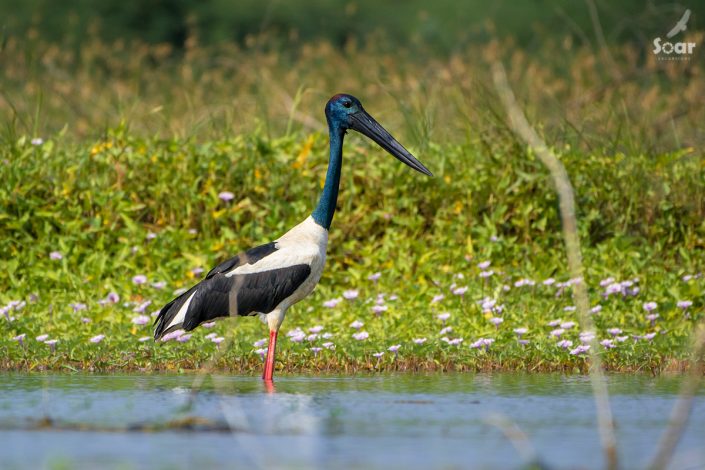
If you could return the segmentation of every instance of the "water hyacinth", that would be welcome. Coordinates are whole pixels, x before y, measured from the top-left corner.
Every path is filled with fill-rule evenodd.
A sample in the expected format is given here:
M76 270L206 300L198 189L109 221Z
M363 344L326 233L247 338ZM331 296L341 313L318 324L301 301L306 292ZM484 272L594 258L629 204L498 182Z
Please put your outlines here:
M559 328L552 330L549 334L550 337L553 337L560 338L565 331L563 328Z
M157 234L150 231L150 232L147 233L145 238L149 241L153 240L157 238Z
M545 286L550 286L554 284L556 282L554 278L547 278L541 283Z
M571 348L573 346L573 342L569 340L564 339L564 340L559 341L555 344L559 347L565 349Z
M109 292L111 293L108 293L105 300L106 300L109 302L114 304L119 302L120 298L120 297L117 293L113 292Z
M86 324L91 323L91 319L87 317L82 317L81 320L82 323Z
M692 306L693 302L689 300L682 300L677 302L677 307L683 309L681 310L685 310Z
M494 273L494 271L493 270L489 270L487 271L483 271L479 273L479 276L482 278L487 278L491 277Z
M316 325L316 326L309 328L308 331L315 334L320 333L324 328L324 327L320 325Z
M388 346L388 351L393 352L395 355L396 356L401 346L400 344L396 344L389 347Z
M143 302L136 306L133 310L133 312L138 313L144 313L148 306L149 307L152 303L151 299Z
M463 338L455 338L451 339L447 337L442 337L441 340L452 346L456 346L460 345L463 341Z
M487 260L488 261L485 261L478 263L477 267L481 270L485 270L491 265L491 261Z
M211 341L212 342L219 346L225 339L224 337L217 337L217 336L210 339Z
M253 345L256 348L260 348L265 345L268 344L268 340L269 339L265 338L254 342Z
M18 342L20 346L24 346L24 340L26 336L24 333L16 336L15 336L12 338L13 340Z
M254 353L259 355L262 361L263 360L264 360L268 350L268 348L263 348L259 349L255 349Z
M576 348L571 350L569 354L574 355L581 355L586 353L590 349L590 345L584 345L584 344L576 347Z
M562 320L558 319L554 319L548 323L548 326L553 327L555 327L561 324L562 322Z
M182 334L176 338L176 341L183 343L187 342L192 336L192 334Z
M412 340L415 344L420 345L424 344L427 340L427 338L425 337L421 338L415 338Z
M594 315L595 314L599 313L602 310L602 306L600 305L596 305L590 309L590 313Z
M528 329L524 327L520 327L522 328L516 328L512 331L519 337L517 338L520 338L529 331L528 330Z
M54 251L50 252L49 256L51 260L59 260L63 259L63 255L58 251Z
M378 353L373 353L373 356L378 359L382 359L381 358L384 354L384 352L376 352Z
M436 316L437 319L442 321L443 325L451 316L451 314L447 312L444 312L437 315Z
M151 287L157 290L161 290L165 288L167 284L165 281L159 281L151 283Z
M101 342L105 339L105 335L104 334L100 334L95 336L94 336L88 340L92 343L96 344Z
M622 330L619 328L611 328L607 330L608 333L614 337L622 333Z
M463 295L467 292L468 288L467 286L462 286L464 287L458 287L452 290L452 292L454 295L461 296L465 296Z
M359 295L359 291L357 290L345 290L343 293L343 297L347 300L352 300L357 299Z
M479 339L471 344L470 347L476 349L488 350L490 346L494 343L495 340L491 338L479 338Z
M314 357L316 357L319 352L323 350L322 349L321 347L311 347L310 350L314 353Z
M197 277L204 273L205 269L199 266L191 269L190 271L193 276Z
M379 280L381 276L381 272L377 272L370 275L369 275L367 279L376 283Z
M70 303L69 306L74 310L72 311L76 312L88 309L87 308L87 305L83 303L77 302L75 303Z
M131 322L136 325L145 325L149 323L150 323L151 319L149 316L143 315L139 315L139 316L132 318Z
M651 326L654 326L655 322L660 316L658 313L651 313L647 315L646 314L646 319L650 321Z
M45 342L49 337L49 335L47 334L41 334L35 338L35 340L41 342Z
M652 301L653 302L647 302L643 304L643 309L648 312L651 312L657 309L658 305L657 303Z
M133 284L137 285L141 285L146 284L148 280L146 276L141 274L133 276L132 280Z
M437 303L441 301L445 298L445 295L443 294L439 294L437 295L436 295L432 298L431 303Z
M55 352L56 345L58 342L58 340L56 339L53 339L49 340L43 341L45 342L43 343L49 345L52 353Z
M216 322L215 321L211 321L209 322L205 322L200 325L202 327L208 329L210 329L216 326Z
M34 137L36 138L32 138L30 142L32 146L39 146L43 145L44 141L43 139L39 137Z
M599 343L606 349L611 349L615 347L615 346L612 339L604 339Z
M443 335L449 333L453 331L453 329L451 326L447 326L447 327L442 328L439 333L441 335Z
M185 330L181 329L177 329L177 330L171 332L164 335L161 339L162 342L166 342L171 340L176 339L185 334Z
M567 321L569 322L563 322L560 324L560 328L565 329L571 329L576 325L575 322L571 321Z
M322 343L322 346L327 349L331 350L335 349L335 344L332 342L326 342Z
M388 310L388 306L384 305L373 305L375 306L371 307L372 312L379 316L382 312L384 312Z
M579 337L581 343L586 344L590 343L595 337L595 333L590 331L583 331L585 332L580 332Z
M361 341L365 340L369 338L369 334L365 331L359 331L361 332L354 333L352 336L355 340L360 341Z
M364 327L364 323L358 320L354 320L349 326L357 330L359 330L363 325Z
M340 298L335 298L323 302L323 306L327 308L334 308L343 300Z
M221 191L218 195L219 199L225 202L228 202L233 200L235 196L232 192L228 191Z
M563 310L567 312L572 312L576 310L576 307L574 306L565 306Z
M493 324L494 326L498 328L500 324L504 322L504 319L500 317L491 317L490 319L489 317L489 322Z
M315 334L310 334L305 338L307 342L312 342L318 339L319 337L319 335L314 333Z

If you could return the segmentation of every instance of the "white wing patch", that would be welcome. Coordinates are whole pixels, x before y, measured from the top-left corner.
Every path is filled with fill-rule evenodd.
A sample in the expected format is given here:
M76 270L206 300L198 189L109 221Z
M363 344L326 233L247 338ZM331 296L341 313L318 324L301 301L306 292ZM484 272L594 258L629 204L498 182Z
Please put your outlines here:
M165 329L166 330L171 327L180 323L183 323L190 304L196 292L195 290L183 305L172 321L170 323Z

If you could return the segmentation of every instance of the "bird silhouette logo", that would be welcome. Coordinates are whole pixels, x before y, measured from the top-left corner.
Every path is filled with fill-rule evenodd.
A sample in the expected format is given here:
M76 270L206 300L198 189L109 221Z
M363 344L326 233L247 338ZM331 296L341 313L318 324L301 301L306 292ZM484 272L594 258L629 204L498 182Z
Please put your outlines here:
M667 38L671 38L681 32L685 31L687 28L687 23L690 17L691 13L691 9L686 9L682 17L676 24L667 34Z

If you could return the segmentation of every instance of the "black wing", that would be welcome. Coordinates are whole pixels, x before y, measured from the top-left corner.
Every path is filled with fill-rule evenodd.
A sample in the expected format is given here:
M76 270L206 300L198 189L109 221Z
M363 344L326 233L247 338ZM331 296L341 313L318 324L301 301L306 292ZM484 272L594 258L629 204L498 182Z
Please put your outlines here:
M276 242L272 242L255 247L244 252L219 264L207 274L206 279L210 278L216 274L219 273L227 272L239 266L247 264L253 264L267 256L277 251Z
M221 272L213 272L223 264L212 271L204 280L165 306L160 312L156 320L155 340L171 331L182 328L188 331L194 329L200 324L222 316L239 315L244 316L256 313L269 313L285 299L294 293L310 274L310 266L303 264L260 272L235 275L228 277ZM191 296L193 296L182 323L168 326Z

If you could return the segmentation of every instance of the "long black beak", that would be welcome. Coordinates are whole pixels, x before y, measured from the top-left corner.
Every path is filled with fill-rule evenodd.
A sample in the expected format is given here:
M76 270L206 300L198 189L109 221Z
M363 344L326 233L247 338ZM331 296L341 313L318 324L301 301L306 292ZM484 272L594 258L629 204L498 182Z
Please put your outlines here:
M365 111L362 110L358 112L350 115L350 128L359 132L373 140L390 154L405 164L418 171L429 176L433 176L431 172L407 150L392 136L373 118Z

